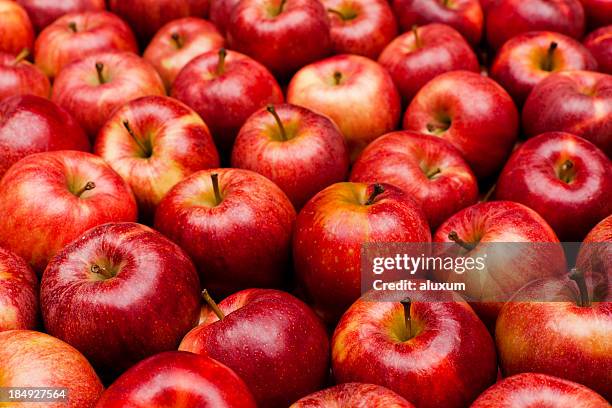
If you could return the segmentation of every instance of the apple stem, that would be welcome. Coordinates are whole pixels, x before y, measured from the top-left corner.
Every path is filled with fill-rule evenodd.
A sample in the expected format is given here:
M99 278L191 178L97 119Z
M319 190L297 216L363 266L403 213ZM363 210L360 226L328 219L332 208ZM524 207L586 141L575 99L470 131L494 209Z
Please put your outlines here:
M184 44L183 40L179 33L176 33L176 32L171 35L171 38L177 48L179 49L183 48Z
M405 327L407 334L407 339L411 339L413 337L412 333L411 320L411 299L408 297L400 301L403 307L404 311L404 321Z
M95 63L95 67L97 72L98 79L101 85L106 83L106 81L103 75L104 64L100 62Z
M476 246L475 244L466 242L459 237L456 231L452 231L448 234L448 238L453 241L458 245L467 250L471 250L475 248Z
M385 188L380 184L377 183L373 185L373 190L365 204L366 205L372 205L377 196L384 192Z
M440 168L436 168L426 173L426 177L430 179L431 179L438 174L441 173L441 169Z
M69 29L74 33L78 32L77 31L77 26L75 22L69 22L68 25Z
M30 52L28 48L26 47L27 48L23 48L19 54L15 57L14 64L15 66L19 64L19 63L27 58L30 54Z
M342 79L342 73L338 71L337 70L334 74L334 77L335 85L339 85Z
M578 306L583 307L587 307L591 305L588 293L588 289L586 283L585 277L583 271L577 268L573 268L570 273L570 279L574 280L578 287L580 293L580 297L579 302L577 302Z
M87 191L92 190L96 187L95 183L91 181L89 181L79 190L74 194L78 197L81 197L82 194Z
M134 141L142 151L145 156L150 156L150 152L142 143L137 137L134 132L130 125L128 120L123 120L122 124Z
M211 178L214 192L216 203L216 205L218 205L222 202L222 198L220 192L218 179L218 175L217 173L213 173L212 175L211 173Z
M493 194L496 188L496 184L493 184L482 199L481 202L488 202Z
M558 45L556 42L551 42L547 51L546 59L545 60L543 65L543 70L548 71L552 71L553 67L553 59L554 53Z
M332 8L328 8L327 11L336 15L342 20L344 21L348 21L353 19L357 17L357 14L354 12L350 12L350 11L346 14L342 13L342 12Z
M224 73L225 67L225 61L227 54L227 52L225 48L220 48L218 52L218 63L216 69L216 71L217 75L221 75Z
M266 109L274 118L280 130L281 137L283 141L287 141L288 139L286 131L282 122L280 118L273 105L272 104L268 104L266 108Z
M96 264L93 264L90 269L92 273L99 274L103 276L108 279L112 278L113 277L111 273L109 273L107 269L103 267Z
M285 4L287 0L281 0L278 10L276 15L280 15L283 11Z
M559 174L559 177L563 182L568 183L571 181L571 175L570 170L573 169L574 165L572 161L568 159L561 166Z
M223 312L218 306L217 304L212 298L208 292L205 288L202 292L202 296L205 301L210 308L211 308L218 318L219 320L223 320L225 318L225 314Z
M412 27L412 31L414 36L415 42L415 46L417 49L422 47L421 39L420 38L418 32L418 27L417 25L413 25Z

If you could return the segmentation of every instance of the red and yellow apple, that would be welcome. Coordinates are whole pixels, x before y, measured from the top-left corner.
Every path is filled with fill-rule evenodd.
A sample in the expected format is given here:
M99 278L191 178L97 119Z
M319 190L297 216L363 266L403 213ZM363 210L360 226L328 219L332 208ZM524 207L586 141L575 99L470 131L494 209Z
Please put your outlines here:
M36 275L25 261L20 257L10 251L0 247L0 332L8 330L27 329L33 330L37 328L38 320L38 280Z

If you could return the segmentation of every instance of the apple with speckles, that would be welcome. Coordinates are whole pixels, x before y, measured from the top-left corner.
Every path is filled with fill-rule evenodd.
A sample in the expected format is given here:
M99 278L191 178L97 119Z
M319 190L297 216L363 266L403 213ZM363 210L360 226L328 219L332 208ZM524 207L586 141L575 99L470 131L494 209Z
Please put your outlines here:
M359 383L344 383L316 392L297 401L290 406L290 408L322 408L338 406L343 407L359 408L376 407L399 408L414 408L413 404L389 389L378 385Z
M51 88L49 80L41 70L26 59L29 55L29 49L24 49L16 56L8 53L0 52L0 100L13 96L30 94L49 99Z
M32 330L36 329L38 321L38 280L36 275L27 263L20 257L8 250L0 247L0 331L24 329L28 329Z

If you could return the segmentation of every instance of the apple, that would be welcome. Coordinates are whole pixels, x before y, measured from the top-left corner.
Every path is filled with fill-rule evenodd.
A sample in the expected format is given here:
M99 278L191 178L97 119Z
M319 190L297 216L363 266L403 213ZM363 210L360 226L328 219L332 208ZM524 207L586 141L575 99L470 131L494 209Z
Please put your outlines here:
M441 23L449 25L461 33L471 44L476 45L480 42L483 29L484 18L482 9L478 0L404 0L392 0L392 4L398 18L400 26L404 31L408 31L415 25L423 25L431 23Z
M405 114L403 125L404 129L434 135L447 140L458 149L479 178L488 178L499 170L511 152L517 138L519 123L518 113L512 99L504 89L491 79L470 71L452 71L437 76L421 88L410 104Z
M299 209L313 196L327 186L345 180L349 170L349 157L344 138L336 125L328 118L300 106L286 104L282 105L269 105L253 114L241 129L234 146L231 161L232 167L247 169L263 175L278 185L291 201L295 208Z
M395 129L398 123L401 112L400 97L391 77L382 66L367 58L354 55L339 55L314 63L303 68L292 78L287 91L287 101L292 104L300 105L328 116L338 125L347 141L351 159L353 162L366 145L378 137Z
M580 0L583 6L586 15L588 26L592 28L609 25L612 24L612 2L609 0Z
M351 407L382 407L405 408L415 408L412 404L394 392L384 387L372 384L354 383L344 383L316 392L305 397L292 404L289 408L298 408Z
M550 225L562 241L581 241L593 226L612 213L612 163L601 150L587 140L568 133L558 132L548 132L540 135L525 142L511 157L506 164L499 178L495 194L498 199L519 202L528 206L540 214Z
M224 46L225 40L213 24L203 19L192 17L187 17L171 21L162 27L155 35L147 47L143 55L144 59L150 62L156 69L164 81L167 89L171 89L172 84L183 67L196 57L209 51L216 51Z
M214 311L210 312L206 321L190 331L181 342L179 349L211 357L232 369L243 379L252 392L260 407L285 407L304 396L323 387L329 371L329 341L325 328L314 312L300 300L285 292L271 289L248 289L236 293L226 298L216 306L206 291L203 295Z
M225 36L227 32L227 28L229 24L231 17L232 12L235 7L242 0L212 0L210 5L209 16L210 21L216 26L221 33Z
M345 313L335 329L332 340L332 367L335 380L340 383L349 382L360 382L377 384L389 388L419 408L455 408L466 407L485 389L495 381L497 373L496 354L493 341L486 328L467 303L459 302L459 296L451 292L433 292L396 291L369 293L354 303Z
M99 130L115 109L132 100L143 96L154 95L166 95L163 82L155 70L150 64L133 53L127 52L104 52L91 55L74 62L63 69L55 80L52 95L52 100L70 112L87 133L93 142Z
M106 11L86 11L71 13L64 15L48 26L40 33L35 42L35 57L36 65L50 78L55 78L62 69L70 63L90 55L106 51L131 52L138 54L138 46L135 38L129 26L116 15Z
M48 333L68 343L83 353L104 378L113 378L140 360L163 351L174 350L187 332L197 324L200 306L200 283L194 266L183 250L159 233L143 225L127 222L112 222L92 228L66 246L51 260L42 278L40 298L43 321Z
M419 90L429 81L442 73L450 71L461 70L480 72L480 66L477 58L471 47L459 33L451 27L443 24L432 23L420 27L414 26L411 32L405 33L394 39L383 51L378 60L381 65L387 69L405 102L410 102Z
M276 287L284 283L289 268L292 231L295 218L295 211L287 197L278 186L263 176L251 171L239 169L215 169L196 172L175 186L162 200L158 206L155 218L155 228L182 247L192 257L204 286L220 295L228 295L238 290L250 287Z
M105 9L105 0L64 0L60 1L54 0L16 0L27 12L36 31L39 32L52 23L60 17L66 14L75 12L96 11L101 11Z
M0 178L15 163L26 156L35 153L57 150L71 150L90 151L88 138L75 120L66 111L47 99L32 95L24 95L22 96L15 96L0 100Z
M59 151L38 153L27 156L12 166L4 175L0 183L0 214L10 214L10 217L0 217L0 246L8 249L23 257L40 276L49 261L59 250L93 226L114 221L135 221L137 214L136 202L129 187L101 158L92 154L83 152L63 150Z
M352 168L350 182L381 182L395 185L417 199L421 204L430 227L437 228L442 222L461 209L476 203L478 199L478 187L476 178L459 152L448 142L438 137L407 131L400 131L387 134L371 143L363 152Z
M198 113L209 127L220 151L225 155L230 152L235 139L241 127L252 113L270 103L283 103L283 93L275 78L265 67L247 56L236 52L221 49L206 53L194 59L183 68L177 77L173 85L172 96L184 102Z
M612 214L601 221L588 233L583 242L578 253L576 264L578 268L597 282L612 282Z
M25 261L20 257L10 251L0 247L0 332L8 330L25 329L36 329L38 320L38 280L36 275Z
M327 10L331 27L331 36L332 46L335 54L353 54L360 55L376 60L382 51L397 35L397 24L391 8L387 0L321 0Z
M34 42L34 31L30 20L26 10L13 0L0 0L0 52L16 55L25 48L32 49Z
M255 400L243 380L238 377L232 370L220 363L210 358L187 352L177 351L167 351L150 357L138 363L118 378L103 394L95 406L97 408L142 407L179 406L187 401L190 407L220 406L228 408L256 408Z
M488 44L495 49L499 49L505 42L519 34L531 31L550 31L560 33L578 39L584 34L585 26L585 17L584 10L579 0L499 0L489 7L486 17L486 34Z
M47 98L50 96L50 82L44 73L34 65L26 60L29 54L29 49L24 49L16 58L14 55L0 52L0 101L11 96L31 94Z
M525 373L512 376L499 382L488 389L472 404L469 408L526 408L536 406L553 406L559 408L606 408L610 406L605 399L585 386L569 381L548 375L533 373Z
M580 43L572 38L559 33L544 31L539 31L520 34L507 41L499 51L491 67L490 76L506 89L519 105L523 104L534 86L554 72L574 70L596 70L597 62L591 53Z
M93 151L105 160L130 186L138 202L141 218L147 220L152 220L156 206L172 187L189 175L199 170L219 167L219 157L210 134L206 125L194 111L179 101L164 96L147 96L129 102L116 110L100 131Z
M598 65L598 70L603 73L612 74L612 25L602 27L590 33L583 41L584 46L590 51L597 61Z

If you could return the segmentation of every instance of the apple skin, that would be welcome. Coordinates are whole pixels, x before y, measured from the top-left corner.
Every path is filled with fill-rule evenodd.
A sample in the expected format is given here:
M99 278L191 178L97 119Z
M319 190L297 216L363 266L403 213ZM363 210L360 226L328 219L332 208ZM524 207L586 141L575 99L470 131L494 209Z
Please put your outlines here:
M16 0L27 12L36 31L39 32L52 23L60 17L68 13L90 11L103 11L105 8L105 0L64 0L60 1L52 0Z
M441 23L446 24L452 27L462 34L471 44L477 45L480 41L483 30L484 18L482 9L478 0L458 0L450 2L444 2L436 0L392 0L392 4L399 21L399 23L403 31L411 30L413 25L423 25L431 23Z
M433 23L416 28L419 39L419 47L417 47L414 32L407 32L394 39L384 50L377 61L389 71L404 101L408 103L425 84L437 76L447 71L464 70L477 72L481 69L474 51L461 35L452 27L442 24Z
M612 164L605 154L589 141L568 133L558 132L548 132L540 135L525 142L511 157L506 164L499 178L496 189L496 198L518 202L528 206L537 212L549 223L561 240L570 242L581 241L591 228L604 218L612 213ZM573 167L567 171L569 182L563 181L562 168L568 159Z
M159 233L143 225L132 223L107 223L88 230L78 239L65 246L50 262L42 278L40 298L43 321L48 333L70 344L83 353L104 378L113 378L140 360L160 352L176 349L183 336L197 324L200 308L200 284L196 270L183 250Z
M460 151L479 179L490 177L499 170L511 152L517 138L519 123L519 116L513 101L506 91L494 81L477 73L466 71L452 71L440 75L429 82L419 91L410 104L404 116L403 129L436 135L450 142Z
M212 0L210 6L209 19L218 29L224 36L227 34L227 28L230 22L233 9L239 4L241 0Z
M270 72L262 65L245 55L228 50L224 60L222 74L217 72L221 59L218 51L206 53L194 59L183 68L177 77L173 85L172 96L182 101L196 111L209 127L215 140L216 144L223 156L227 155L231 150L235 139L240 129L247 119L257 110L269 103L282 103L284 98L281 88Z
M490 6L487 12L486 21L487 42L493 49L499 49L505 42L519 34L531 31L548 31L557 32L578 39L584 34L585 26L585 17L584 10L579 0L499 0Z
M8 250L0 247L0 332L8 330L29 329L36 329L38 321L38 280L36 275L25 261L20 257Z
M236 293L226 298L218 305L226 317L221 320L211 311L206 321L189 332L179 346L179 350L189 351L215 359L233 369L247 384L255 397L259 406L272 408L285 407L300 398L322 388L328 376L329 368L329 341L325 328L314 312L300 300L285 292L269 289L248 289Z
M397 35L397 24L391 8L387 0L321 0L328 12L331 28L331 38L334 54L353 54L360 55L376 60L382 51Z
M16 55L25 48L32 49L34 42L34 30L26 10L13 0L0 0L0 52Z
M135 221L137 214L136 202L129 187L117 173L99 157L89 153L65 150L32 154L20 160L7 171L0 182L0 213L12 215L8 217L0 217L0 246L11 250L25 259L40 276L49 261L59 250L93 226L113 221ZM79 190L84 189L89 182L95 183L95 188L84 191L77 197Z
M387 134L376 140L367 147L353 166L350 178L351 182L381 182L395 185L414 197L420 202L430 227L434 229L450 216L463 208L475 204L478 199L478 187L476 178L459 152L449 143L441 138L409 131L400 131ZM432 177L427 175L432 172L436 172Z
M303 68L292 78L287 91L287 101L292 104L299 105L329 116L339 127L347 141L351 159L353 162L365 146L378 137L396 129L401 112L401 104L400 97L391 77L384 68L372 60L357 55L339 55L314 63ZM337 82L335 78L336 73L340 74Z
M150 357L138 363L117 379L103 394L95 406L97 408L119 408L123 407L142 408L164 406L170 405L176 407L189 406L193 407L220 406L228 408L256 408L255 400L245 383L232 370L220 363L210 358L187 352L177 351L168 351Z
M584 271L585 275L591 275L596 282L608 281L609 283L612 276L612 214L601 221L588 233L583 242L579 251L576 263L577 268ZM594 270L594 267L601 270ZM602 265L597 265L599 261Z
M293 0L266 2L259 0L242 0L233 8L227 34L230 47L253 58L264 65L277 76L287 78L301 67L325 57L330 53L332 46L330 32L330 24L324 7L320 0Z
M203 19L192 17L187 17L171 21L162 27L155 35L147 47L143 55L144 59L150 62L156 69L164 81L166 87L169 91L176 77L183 67L196 57L209 51L218 50L224 46L225 40L213 24Z
M41 404L46 408L78 408L93 407L103 390L103 386L94 370L84 356L71 346L47 334L35 331L25 330L12 330L0 332L0 359L3 363L3 374L0 387L39 387L66 388L69 399L54 403L48 402ZM34 404L29 403L9 403L13 407L23 407Z
M344 383L316 392L305 397L292 404L289 408L325 408L337 406L340 407L363 408L374 407L399 408L415 408L412 404L394 392L384 387L372 384L354 383Z
M24 59L18 58L11 54L0 52L0 101L11 96L31 94L46 98L50 97L50 82L44 73L34 65Z
M144 96L153 95L165 95L165 89L161 79L155 70L150 64L133 53L127 52L105 52L87 56L70 64L63 69L55 80L52 95L52 100L67 110L77 120L93 142L100 129L115 109L134 99ZM104 83L99 80L96 67L99 63L103 65L102 75Z
M213 293L222 296L250 287L277 287L284 283L290 263L289 259L295 211L289 200L279 187L263 176L251 171L239 169L215 169L196 172L175 186L161 201L156 211L155 228L182 247L190 255L199 271L202 283ZM217 205L211 179L212 174L218 174L221 202Z
M469 408L526 408L536 406L553 406L557 408L606 408L610 406L605 399L593 391L586 387L576 383L547 375L535 373L524 373L507 378L497 383L484 392Z
M484 325L467 303L458 301L459 297L451 292L440 292L435 295L400 291L392 293L369 293L354 303L345 313L335 329L332 340L332 368L336 382L359 382L372 383L387 387L420 408L455 408L466 407L485 389L495 381L497 374L496 354L493 340ZM404 322L404 309L399 300L411 297L410 313L414 335L409 339Z
M582 44L570 37L558 33L546 31L536 31L517 35L505 43L499 51L491 67L490 76L509 92L518 105L523 105L533 87L554 72L576 70L596 70L597 62L593 56ZM550 60L551 65L547 67L549 50L552 43L557 44Z
M66 14L55 21L44 29L37 38L35 44L35 57L36 65L50 78L56 77L61 70L70 63L96 53L111 51L123 51L138 54L138 46L135 38L129 26L116 15L106 11L87 11Z
M612 24L612 3L608 0L580 0L583 6L586 15L587 21L589 27L594 28L608 25Z
M602 27L590 33L583 41L584 46L590 51L597 61L598 65L598 71L612 75L612 25Z
M210 134L206 125L194 111L182 103L172 98L160 96L147 96L129 102L116 110L100 131L93 151L105 160L130 186L136 197L142 219L152 220L157 205L173 186L189 175L199 170L219 167L219 157ZM136 142L124 125L125 120L139 142Z
M254 171L267 177L279 186L291 201L296 209L300 208L317 193L328 186L346 179L349 167L349 155L343 135L333 121L326 117L299 106L286 104L274 106L275 110L283 124L288 140L283 140L281 132L273 116L265 109L259 110L250 117L242 128L236 140L232 154L232 167L241 168Z

